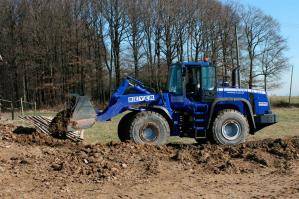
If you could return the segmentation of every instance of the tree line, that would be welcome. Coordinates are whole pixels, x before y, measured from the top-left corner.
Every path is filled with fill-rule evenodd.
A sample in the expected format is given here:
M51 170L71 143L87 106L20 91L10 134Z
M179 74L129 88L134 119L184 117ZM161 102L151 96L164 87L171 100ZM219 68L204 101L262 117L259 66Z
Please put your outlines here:
M3 61L0 61L0 94L2 98L15 100L21 98L27 101L35 101L41 106L51 106L62 103L68 93L76 93L89 95L98 102L106 102L113 91L120 83L122 78L128 74L142 80L151 87L160 88L166 83L169 66L173 63L184 61L198 61L207 56L217 68L219 78L229 82L232 70L237 64L236 56L237 52L236 42L238 38L243 87L253 88L259 87L266 90L279 86L280 75L288 69L288 60L285 54L287 49L286 40L281 36L280 26L276 20L254 7L246 6L233 2L224 3L216 0L50 0L1 0L0 5L0 51Z

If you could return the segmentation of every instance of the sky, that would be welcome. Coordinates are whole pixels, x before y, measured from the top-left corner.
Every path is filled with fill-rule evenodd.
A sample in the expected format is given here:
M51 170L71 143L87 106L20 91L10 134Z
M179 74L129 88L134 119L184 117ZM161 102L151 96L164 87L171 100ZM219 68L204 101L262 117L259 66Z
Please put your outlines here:
M294 65L293 82L293 87L292 91L294 96L299 96L299 0L238 0L244 5L249 5L254 6L262 10L266 14L270 15L280 23L281 27L281 33L287 41L289 49L286 54L290 59L290 64ZM289 94L291 70L283 74L282 75L282 80L283 84L281 88L270 91L269 94L272 95L284 96Z

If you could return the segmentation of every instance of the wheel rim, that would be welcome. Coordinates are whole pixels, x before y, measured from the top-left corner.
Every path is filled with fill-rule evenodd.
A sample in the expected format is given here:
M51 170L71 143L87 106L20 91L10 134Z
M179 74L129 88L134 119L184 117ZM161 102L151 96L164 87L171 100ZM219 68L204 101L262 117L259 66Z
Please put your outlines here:
M239 136L241 132L241 127L239 123L237 121L233 120L229 120L227 121L226 121L222 127L222 135L223 135L225 139L230 140L234 140L239 137Z
M158 138L159 132L157 128L153 125L152 124L148 124L141 130L140 135L141 139L146 142L153 142Z

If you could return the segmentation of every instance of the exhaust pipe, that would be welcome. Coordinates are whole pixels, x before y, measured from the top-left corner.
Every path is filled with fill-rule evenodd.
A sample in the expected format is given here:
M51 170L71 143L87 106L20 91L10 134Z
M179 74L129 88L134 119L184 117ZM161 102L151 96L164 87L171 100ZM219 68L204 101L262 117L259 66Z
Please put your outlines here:
M232 84L233 88L240 88L241 84L240 86L240 66L239 66L235 68L234 68L232 72Z

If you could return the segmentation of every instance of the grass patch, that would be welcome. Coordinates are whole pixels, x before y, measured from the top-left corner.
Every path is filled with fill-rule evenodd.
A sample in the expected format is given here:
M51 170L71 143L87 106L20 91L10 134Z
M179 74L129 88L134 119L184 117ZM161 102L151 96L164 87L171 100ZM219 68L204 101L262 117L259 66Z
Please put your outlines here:
M254 135L250 135L248 139L251 140L255 140L269 138L275 138L293 136L299 136L299 108L273 108L273 112L277 114L279 118L279 122L276 124L265 128L258 132ZM118 123L121 118L123 114L114 118L109 122L100 123L96 123L93 127L85 131L85 141L88 143L107 143L113 141L119 141L118 137L117 132ZM170 143L195 143L194 139L188 138L170 137L169 140ZM55 112L51 111L39 111L35 113L33 112L25 112L26 115L34 115L34 114L46 116L51 117L55 115ZM29 124L19 119L13 121L13 124L25 126ZM12 123L10 120L9 123ZM8 118L10 117L8 114Z
M97 122L92 128L85 130L85 135L84 133L85 139L88 143L95 143L99 142L101 143L105 143L113 141L120 141L118 138L117 131L118 123L121 118L124 115L120 115L107 122Z
M299 108L299 97L292 97L291 99L291 103L289 103L289 98L285 96L286 97L282 96L278 97L279 96L272 96L274 97L270 97L271 104L273 107L284 108L292 108L294 107Z
M258 132L254 135L250 135L248 139L251 140L255 140L269 138L277 138L293 136L299 136L299 108L273 108L273 112L277 114L279 118L279 122L278 123L265 128ZM87 142L92 143L100 142L105 143L112 141L119 141L117 134L117 129L118 123L122 116L122 114L113 119L109 122L103 123L98 123L90 129L86 130L85 137ZM171 137L169 139L169 143L195 143L194 139L189 138Z
M277 138L293 136L299 136L299 108L273 108L273 112L277 114L279 122L278 123L265 128L258 132L254 135L249 138L250 139L256 139L273 138Z
M120 141L117 134L119 120L125 115L121 114L111 120L112 121L100 123L96 123L92 128L85 130L85 140L89 143L107 143L113 141ZM174 143L195 143L194 139L189 138L171 137L170 136L169 141L169 142Z

